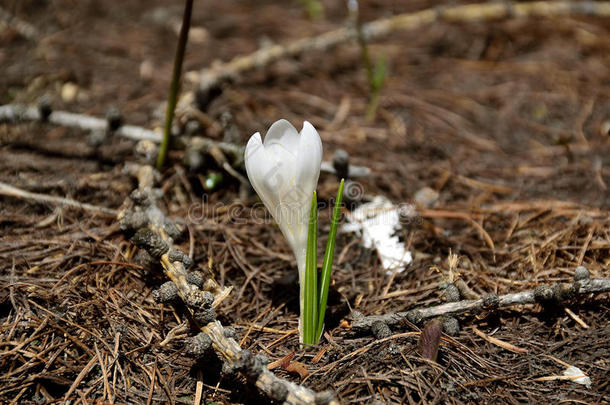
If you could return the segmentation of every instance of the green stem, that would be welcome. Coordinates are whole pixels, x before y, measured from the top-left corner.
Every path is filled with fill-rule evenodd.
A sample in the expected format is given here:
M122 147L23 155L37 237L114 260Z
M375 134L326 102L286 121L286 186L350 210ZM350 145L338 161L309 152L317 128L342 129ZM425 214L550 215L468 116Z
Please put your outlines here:
M342 198L344 185L344 179L342 179L340 183L333 211L328 239L326 247L320 280L319 294L318 315L315 337L315 342L316 344L322 334L324 325L324 321L331 275L337 230L341 209Z
M315 338L318 300L317 295L318 286L317 281L317 196L315 190L313 194L309 221L305 273L305 300L304 309L305 313L303 329L303 344L315 344Z
M178 47L176 51L170 88L165 118L165 126L162 141L157 159L157 169L161 170L164 164L169 147L172 123L179 90L182 67L191 20L193 0L186 0L182 24L179 36Z

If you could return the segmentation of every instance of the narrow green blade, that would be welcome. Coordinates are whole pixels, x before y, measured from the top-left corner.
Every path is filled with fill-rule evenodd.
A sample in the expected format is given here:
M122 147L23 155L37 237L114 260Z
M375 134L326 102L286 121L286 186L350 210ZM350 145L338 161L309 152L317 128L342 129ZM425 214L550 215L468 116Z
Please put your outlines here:
M344 179L342 179L339 188L336 199L330 226L330 230L325 252L321 275L320 279L319 294L318 317L316 325L316 331L314 337L314 341L317 342L322 334L324 324L324 320L327 303L328 293L331 276L334 251L338 223L340 215L344 183Z
M303 343L308 344L314 344L315 340L317 313L318 301L317 292L318 294L317 273L317 196L315 190L313 194L309 221L306 260L305 273L305 297L304 310L305 312L303 330Z

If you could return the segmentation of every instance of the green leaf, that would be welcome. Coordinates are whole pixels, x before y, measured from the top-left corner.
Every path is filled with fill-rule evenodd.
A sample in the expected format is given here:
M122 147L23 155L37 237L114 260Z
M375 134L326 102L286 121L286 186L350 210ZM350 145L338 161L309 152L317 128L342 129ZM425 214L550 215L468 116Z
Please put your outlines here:
M304 310L305 312L303 330L303 343L308 344L314 344L315 340L317 313L318 301L317 294L318 290L317 277L317 196L315 190L313 194L309 221L306 260L305 273L305 295Z
M339 186L331 221L329 235L326 247L322 269L320 280L319 295L318 316L314 341L317 342L322 334L324 324L324 320L326 308L332 269L333 259L338 222L340 217L342 199L344 184L344 179L342 179Z

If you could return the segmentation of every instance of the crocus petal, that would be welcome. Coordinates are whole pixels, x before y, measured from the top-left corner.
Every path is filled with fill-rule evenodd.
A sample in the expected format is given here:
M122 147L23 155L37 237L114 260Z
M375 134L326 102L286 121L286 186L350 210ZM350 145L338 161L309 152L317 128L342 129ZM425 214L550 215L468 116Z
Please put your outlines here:
M280 148L291 155L296 158L298 152L299 142L299 134L298 132L291 123L284 119L281 119L272 124L267 133L264 140L265 147L272 149L277 152L274 148Z
M315 190L318 181L320 170L322 155L322 145L320 137L318 133L312 125L307 121L305 121L301 133L300 139L296 173L296 183L309 200Z
M255 133L250 139L245 150L245 164L249 179L253 187L259 196L270 199L275 196L268 184L265 180L268 178L267 175L273 168L275 161L268 158L267 153L261 139L260 133Z

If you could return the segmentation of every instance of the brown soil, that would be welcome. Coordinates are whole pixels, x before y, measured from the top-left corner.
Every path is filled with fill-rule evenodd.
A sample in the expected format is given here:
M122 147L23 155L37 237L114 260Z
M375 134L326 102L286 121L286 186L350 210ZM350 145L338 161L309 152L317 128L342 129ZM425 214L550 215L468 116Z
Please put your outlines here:
M415 335L380 344L371 336L357 336L340 324L351 308L369 316L442 303L448 272L445 260L451 250L460 256L459 275L477 293L510 293L557 281L570 282L575 266L585 265L594 277L610 277L610 191L610 139L606 129L610 106L610 22L594 18L516 20L458 25L439 23L415 32L398 32L371 45L372 55L386 55L390 71L375 122L366 122L367 84L356 44L344 45L331 52L315 52L244 76L212 102L206 113L217 122L226 110L232 114L242 142L283 116L298 126L305 118L320 129L327 160L338 147L349 151L353 163L370 167L373 175L360 181L367 195L383 194L395 202L412 202L417 191L428 186L440 192L436 205L402 232L416 259L405 273L391 277L383 273L375 253L363 248L354 235L339 235L326 335L314 352L300 350L296 334L297 308L294 261L277 227L257 224L242 210L197 221L188 213L198 203L230 205L238 196L239 183L226 175L221 189L203 194L199 177L181 168L181 152L174 152L161 180L168 215L191 220L181 247L188 252L191 238L196 269L204 270L213 261L219 282L235 288L218 312L223 324L236 328L243 347L267 354L272 362L294 352L310 373L305 379L277 368L277 374L318 391L331 389L342 403L609 403L610 303L608 294L586 297L551 309L532 305L460 317L460 336L442 342L437 365L420 358ZM114 218L0 196L0 403L49 403L62 401L69 391L72 401L130 403L193 403L198 380L207 403L267 403L250 384L239 378L221 377L218 360L195 361L184 354L185 341L194 331L170 332L182 322L179 309L154 303L151 291L165 281L160 268L136 262L134 247L121 233ZM147 1L7 0L2 7L36 27L40 40L26 40L9 27L0 29L0 103L35 103L44 94L55 108L101 116L113 105L120 108L129 124L157 127L169 83L177 35L172 25L182 15L180 1ZM124 162L134 160L132 142L113 138L96 151L82 131L35 123L0 125L0 180L20 188L117 209L136 185L122 170ZM312 23L297 2L247 1L196 1L192 25L207 35L189 44L184 70L193 71L258 49L264 41L283 43L343 26L346 14L343 1L326 1L326 20ZM361 4L363 21L433 6L431 1L401 2L378 0ZM554 359L579 367L593 380L591 388L565 381L534 381L541 376L561 375L565 367ZM337 188L336 178L322 174L319 185L320 199L329 200ZM517 354L481 339L473 328L528 351ZM74 101L60 96L67 81L79 87ZM327 215L321 215L320 245L326 243ZM350 106L344 120L333 123L341 104ZM462 213L466 219L442 219L442 212ZM153 68L149 79L140 75L143 61ZM579 324L566 310L574 312L586 325Z

